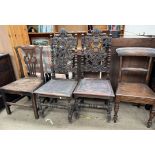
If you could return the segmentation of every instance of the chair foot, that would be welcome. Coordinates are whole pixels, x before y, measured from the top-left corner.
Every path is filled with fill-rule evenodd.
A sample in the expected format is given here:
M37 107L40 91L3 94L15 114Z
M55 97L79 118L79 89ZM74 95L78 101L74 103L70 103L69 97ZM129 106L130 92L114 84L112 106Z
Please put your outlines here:
M6 96L4 92L2 92L2 97L5 107L7 114L10 115L11 113L10 104L9 106L6 102Z
M75 119L79 119L79 112L77 111L75 111L74 114Z
M149 121L147 124L147 128L150 128L152 126L152 122Z
M107 117L107 122L109 123L111 120L111 115L110 113Z
M117 116L115 114L113 118L114 122L115 124L117 121Z
M155 106L151 106L149 119L147 125L148 129L149 128L152 126L152 119L154 118L155 114Z
M40 117L41 115L41 118L44 118L45 117L44 112L43 110L39 110L38 112Z

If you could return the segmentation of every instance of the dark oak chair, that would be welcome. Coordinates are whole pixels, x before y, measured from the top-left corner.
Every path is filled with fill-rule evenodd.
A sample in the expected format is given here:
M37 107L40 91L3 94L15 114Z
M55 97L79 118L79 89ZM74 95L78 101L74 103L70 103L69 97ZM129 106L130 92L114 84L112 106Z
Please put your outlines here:
M26 46L19 46L15 48L16 52L19 62L21 74L21 78L20 79L10 83L0 88L0 90L2 93L3 98L6 110L8 114L11 114L10 106L14 106L13 105L17 106L28 107L32 107L34 111L35 118L37 119L38 117L36 102L36 100L33 94L34 89L35 90L43 84L44 80L42 60L42 48L38 46L28 45ZM27 96L30 98L32 98L32 104L19 104L17 101L26 96ZM17 98L12 101L11 101L6 98L6 94L17 94L18 96ZM23 67L26 67L28 72L28 76L26 78L24 71L23 72ZM25 63L25 65L24 66L21 60L23 59ZM38 78L37 76L37 72L40 73ZM38 59L36 55L40 55Z
M119 77L119 81L116 93L115 105L114 110L114 122L118 121L117 120L119 107L119 103L122 102L134 103L143 105L148 104L152 105L152 107L150 111L150 117L146 126L151 127L153 115L155 111L155 94L148 85L150 77L152 66L152 61L154 56L155 58L155 49L150 48L136 47L127 47L125 48L120 48L116 49L116 51L120 57L120 66Z
M75 118L79 118L79 112L82 107L92 108L103 109L107 110L107 117L108 123L111 119L112 104L111 102L115 96L113 92L113 91L110 80L110 71L111 51L111 37L108 37L100 31L96 29L94 29L92 33L82 37L82 41L81 62L81 77L84 79L81 79L78 85L73 93L75 98L75 103L72 107L73 111L69 113L69 115L73 115L74 112ZM86 98L90 98L103 99L106 103L96 104L95 103L91 104L85 103L84 100ZM90 78L89 73L96 74L98 73L100 76L100 78ZM87 78L84 78L85 77L87 73Z
M63 28L58 35L55 34L51 41L52 42L51 47L52 55L51 53L52 59L51 67L52 69L52 79L34 92L38 100L39 111L39 115L44 118L44 115L45 109L50 108L59 108L70 109L71 107L72 92L73 92L77 84L76 77L77 79L77 56L76 52L77 44L77 37L68 34ZM56 76L59 74L66 75L66 79L62 79L59 75L59 78ZM67 102L67 103L63 102L59 102L64 100L68 101ZM70 117L68 117L69 122L70 121ZM45 99L48 98L48 100Z

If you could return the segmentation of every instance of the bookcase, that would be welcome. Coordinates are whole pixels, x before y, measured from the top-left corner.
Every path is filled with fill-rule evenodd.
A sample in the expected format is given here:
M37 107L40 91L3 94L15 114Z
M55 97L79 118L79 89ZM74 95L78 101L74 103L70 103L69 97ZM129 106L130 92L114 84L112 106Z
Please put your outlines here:
M101 30L103 32L109 35L110 34L112 34L112 37L115 38L122 37L124 33L124 25L28 25L29 35L31 45L32 44L37 44L48 45L50 43L49 38L55 34L53 33L57 33L63 28L74 35L75 34L77 34L78 38L78 45L80 48L80 41L81 35L88 33L90 29L89 30L90 26L92 29L96 28ZM34 27L33 28L33 29L30 28ZM50 31L51 28L51 33Z

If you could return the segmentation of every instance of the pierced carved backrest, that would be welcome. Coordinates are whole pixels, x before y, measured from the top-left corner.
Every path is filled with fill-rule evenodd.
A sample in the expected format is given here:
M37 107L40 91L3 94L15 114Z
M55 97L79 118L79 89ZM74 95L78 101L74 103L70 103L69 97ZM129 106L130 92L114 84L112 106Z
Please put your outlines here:
M81 59L82 65L81 63L82 77L83 77L84 72L102 72L106 73L108 79L109 77L110 68L111 54L111 37L106 36L106 34L102 33L100 30L96 29L94 29L92 33L93 34L87 34L86 36L82 36L82 61Z
M52 38L52 42L51 46L52 50L52 71L53 77L55 77L55 73L66 74L70 73L68 72L72 72L76 73L76 67L77 67L76 63L77 58L76 54L77 42L77 37L73 36L72 35L67 33L63 28L60 32L60 34L56 35Z
M27 73L28 71L28 76L33 77L37 77L37 73L40 73L42 80L43 78L43 72L42 55L42 47L31 45L27 45L25 46L19 46L15 48L16 52L19 62L21 74L21 77L24 77L23 65L26 65ZM22 63L21 59L23 58L25 64L22 64Z

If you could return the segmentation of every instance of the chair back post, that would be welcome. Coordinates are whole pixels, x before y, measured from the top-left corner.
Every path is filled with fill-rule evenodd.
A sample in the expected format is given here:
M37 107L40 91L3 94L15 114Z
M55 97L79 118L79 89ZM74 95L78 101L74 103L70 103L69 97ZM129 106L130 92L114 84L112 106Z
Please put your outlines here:
M44 74L43 63L43 57L42 59L43 55L43 46L36 46L39 48L40 52L40 69L41 79L45 82Z
M122 78L122 69L121 71L122 65L122 56L120 56L120 63L119 67L120 65L119 70L119 75L118 82L121 82Z
M19 50L21 47L22 46L18 46L13 48L15 49L18 60L19 64L20 74L20 78L24 78L25 77L22 63L21 58L19 54Z
M146 84L150 83L149 82L152 69L153 63L153 58L151 56L149 59L148 69L146 77Z

